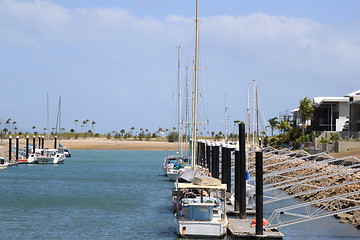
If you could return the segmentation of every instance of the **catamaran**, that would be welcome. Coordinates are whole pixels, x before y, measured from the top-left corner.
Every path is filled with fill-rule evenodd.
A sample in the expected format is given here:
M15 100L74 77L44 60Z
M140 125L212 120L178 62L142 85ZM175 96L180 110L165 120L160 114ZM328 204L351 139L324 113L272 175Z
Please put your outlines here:
M35 152L34 152L30 154L27 160L27 163L31 164L36 163L51 163L56 164L63 163L66 158L66 157L64 153L61 149L50 149L46 148L44 149L35 149Z

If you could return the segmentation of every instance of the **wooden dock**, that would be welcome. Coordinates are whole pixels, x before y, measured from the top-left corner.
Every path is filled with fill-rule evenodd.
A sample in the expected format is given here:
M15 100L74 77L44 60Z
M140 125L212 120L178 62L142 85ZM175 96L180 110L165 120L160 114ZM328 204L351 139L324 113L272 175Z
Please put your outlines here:
M284 235L282 233L275 229L269 230L264 230L263 235L256 235L255 231L255 227L251 227L251 220L249 219L242 219L228 218L229 222L228 229L228 233L232 238L236 238L257 239L283 239Z

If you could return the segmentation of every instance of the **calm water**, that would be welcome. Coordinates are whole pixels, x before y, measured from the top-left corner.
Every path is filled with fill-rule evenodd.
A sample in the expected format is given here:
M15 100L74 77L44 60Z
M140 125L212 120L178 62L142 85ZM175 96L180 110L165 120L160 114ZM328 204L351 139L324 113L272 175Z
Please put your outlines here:
M164 177L160 176L162 160L167 154L166 152L107 151L106 151L73 151L73 157L66 160L64 165L24 165L14 166L0 172L0 239L135 239L178 239L174 228L170 197L173 184ZM327 218L318 221L285 227L280 230L286 235L285 239L360 239L360 232L350 225L340 224L334 218Z

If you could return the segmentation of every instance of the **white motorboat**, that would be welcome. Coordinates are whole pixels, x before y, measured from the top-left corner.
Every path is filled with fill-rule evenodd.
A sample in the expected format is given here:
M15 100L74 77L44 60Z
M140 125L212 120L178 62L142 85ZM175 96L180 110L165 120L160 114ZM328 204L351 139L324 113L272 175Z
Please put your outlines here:
M0 170L2 170L6 169L9 165L9 161L7 159L0 157Z
M30 154L27 161L29 164L36 163L51 163L56 164L63 163L66 157L65 154L57 149L36 149L35 152Z
M225 200L226 184L220 184L211 186L209 185L199 185L192 183L177 183L177 189L176 187L177 196L174 197L176 209L174 221L176 226L176 230L178 234L184 237L192 237L190 238L199 237L203 238L206 237L220 237L225 235L227 230L228 222L226 215Z
M173 169L174 165L174 164L178 162L179 158L178 156L167 156L164 160L164 162L162 166L163 170L163 174L166 176L169 169Z

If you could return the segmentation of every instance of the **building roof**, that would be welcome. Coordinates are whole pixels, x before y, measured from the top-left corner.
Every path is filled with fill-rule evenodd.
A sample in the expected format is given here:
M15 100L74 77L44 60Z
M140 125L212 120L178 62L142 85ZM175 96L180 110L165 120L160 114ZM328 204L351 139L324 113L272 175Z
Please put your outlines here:
M336 103L347 102L349 101L348 97L314 97L314 101L316 105L317 106L318 106L324 103Z
M360 90L358 90L356 91L348 94L344 97L351 97L355 96L360 95Z

